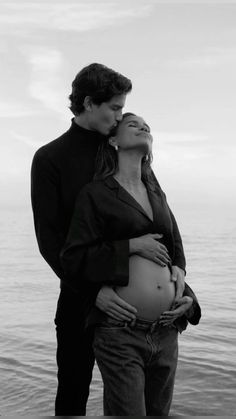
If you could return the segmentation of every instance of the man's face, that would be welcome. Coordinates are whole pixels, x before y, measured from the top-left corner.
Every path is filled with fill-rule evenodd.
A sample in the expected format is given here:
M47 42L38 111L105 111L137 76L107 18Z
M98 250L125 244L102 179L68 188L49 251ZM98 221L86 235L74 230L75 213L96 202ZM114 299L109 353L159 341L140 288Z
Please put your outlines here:
M103 103L99 105L93 104L91 106L90 121L89 126L90 124L90 129L95 130L104 135L108 135L113 128L122 120L122 111L125 104L126 96L125 94L119 95L114 96L111 100L107 102L103 102Z

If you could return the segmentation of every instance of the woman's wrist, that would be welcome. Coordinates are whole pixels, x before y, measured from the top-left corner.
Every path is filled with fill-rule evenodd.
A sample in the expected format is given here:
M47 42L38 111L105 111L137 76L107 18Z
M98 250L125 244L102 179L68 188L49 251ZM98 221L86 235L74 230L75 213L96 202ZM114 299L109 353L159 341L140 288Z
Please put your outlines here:
M193 298L189 296L185 296L185 299L186 297L189 301L189 304L191 304L187 311L185 313L186 318L188 319L192 317L194 313L194 309Z
M138 254L140 252L139 239L140 238L132 238L134 239L129 239L129 252L130 256L132 254Z

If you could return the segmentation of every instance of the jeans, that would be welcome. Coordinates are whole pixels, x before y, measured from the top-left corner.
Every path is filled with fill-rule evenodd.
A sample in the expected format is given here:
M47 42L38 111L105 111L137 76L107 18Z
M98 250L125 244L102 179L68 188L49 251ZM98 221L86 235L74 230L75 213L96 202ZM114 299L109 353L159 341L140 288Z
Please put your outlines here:
M154 322L138 319L133 327L127 323L114 320L108 317L106 321L96 327L94 339L94 349L95 357L103 379L104 385L104 416L126 416L135 415L148 416L152 415L159 416L168 416L172 399L178 355L178 333L177 329L173 327L169 328L161 326L158 322Z

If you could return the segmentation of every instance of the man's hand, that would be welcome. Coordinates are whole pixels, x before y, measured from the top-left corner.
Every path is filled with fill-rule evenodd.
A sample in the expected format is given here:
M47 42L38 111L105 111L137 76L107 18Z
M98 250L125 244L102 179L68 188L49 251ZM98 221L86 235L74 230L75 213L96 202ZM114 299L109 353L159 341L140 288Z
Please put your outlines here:
M104 312L111 317L117 320L128 321L132 321L136 319L136 315L137 311L135 307L132 306L119 297L117 293L113 289L112 287L107 286L103 286L100 290L97 296L95 304L100 310Z
M182 269L177 266L173 265L175 266L172 266L172 273L171 280L174 282L176 282L176 289L175 302L178 302L179 300L182 296L184 291L185 285L185 273Z
M193 301L192 297L187 296L183 296L185 297L179 298L178 302L175 302L172 306L170 311L167 311L163 313L160 317L160 324L162 324L162 326L171 326L176 319L180 317L184 314L191 308Z
M162 238L163 234L148 234L143 236L129 240L130 254L137 254L147 259L151 260L155 262L161 266L165 266L171 261L168 252L167 248L162 244L158 242L158 239Z

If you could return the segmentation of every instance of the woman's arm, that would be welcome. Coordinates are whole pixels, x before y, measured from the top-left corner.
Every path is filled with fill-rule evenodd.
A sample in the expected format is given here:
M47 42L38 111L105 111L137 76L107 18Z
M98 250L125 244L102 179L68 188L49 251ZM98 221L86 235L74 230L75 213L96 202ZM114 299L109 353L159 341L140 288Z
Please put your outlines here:
M178 227L176 220L170 208L169 209L173 227L174 247L174 257L172 261L172 264L177 266L183 270L184 272L186 267L186 262L183 245L181 236Z
M85 283L115 286L116 285L124 286L128 284L129 264L129 250L128 248L129 244L127 240L113 241L104 240L105 220L98 208L96 201L91 192L91 184L83 188L77 199L74 212L66 242L61 252L61 262L65 273L72 283L75 288L79 288L81 283Z
M178 227L176 220L171 210L168 205L168 207L169 211L172 222L173 229L174 247L174 257L172 261L173 266L177 266L184 271L185 271L186 266L186 262L182 240ZM164 196L166 201L166 196L159 183L153 171L152 172L152 179L154 183L162 192Z
M199 304L198 300L195 294L189 285L185 282L185 287L183 295L177 302L175 302L170 311L167 311L162 314L160 322L163 326L169 326L179 319L184 316L192 325L197 325L201 318L201 308ZM183 321L187 321L183 319Z

